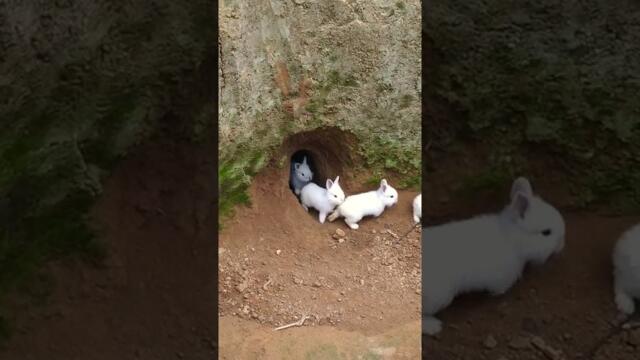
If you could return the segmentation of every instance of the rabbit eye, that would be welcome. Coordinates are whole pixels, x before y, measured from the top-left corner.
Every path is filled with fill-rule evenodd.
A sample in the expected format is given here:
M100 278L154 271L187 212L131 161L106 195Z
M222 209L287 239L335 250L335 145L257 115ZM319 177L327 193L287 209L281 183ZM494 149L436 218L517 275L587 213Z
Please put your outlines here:
M549 236L551 234L551 230L550 229L546 229L542 231L542 234L545 236Z
M391 198L394 198L394 195L390 195Z

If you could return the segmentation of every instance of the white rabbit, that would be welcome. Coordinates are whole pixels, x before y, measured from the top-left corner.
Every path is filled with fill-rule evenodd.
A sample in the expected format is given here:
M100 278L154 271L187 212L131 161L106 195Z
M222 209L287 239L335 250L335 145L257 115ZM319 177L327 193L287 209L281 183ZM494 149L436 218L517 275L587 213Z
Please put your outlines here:
M466 220L426 228L422 233L422 257L423 295L422 299L423 325L423 332L433 336L441 330L441 322L432 315L448 306L457 295L466 292L487 290L494 295L503 294L518 280L527 262L543 264L552 254L560 252L564 247L565 224L562 215L552 206L534 194L528 180L522 177L515 180L512 186L510 203L500 213L483 215Z
M308 211L310 207L318 210L320 223L324 223L327 216L335 207L344 202L345 198L345 195L339 184L339 176L337 176L335 180L327 179L326 184L326 189L319 186L314 183L309 183L301 189L301 202L304 209Z
M616 245L613 252L614 278L614 291L616 304L619 310L626 315L630 315L634 313L635 309L634 298L640 299L640 225L636 225L624 233Z
M398 199L398 194L396 190L389 185L385 179L380 182L380 187L376 190L349 196L345 200L328 218L331 222L341 216L345 218L345 222L351 229L359 229L357 222L366 216L380 216L386 207L390 207L397 203Z
M414 198L413 203L413 219L416 224L420 222L421 218L421 208L422 202L421 193Z
M301 189L306 185L312 181L313 175L312 171L308 165L306 156L305 156L302 163L292 163L290 175L290 183L293 188L296 195L300 195Z

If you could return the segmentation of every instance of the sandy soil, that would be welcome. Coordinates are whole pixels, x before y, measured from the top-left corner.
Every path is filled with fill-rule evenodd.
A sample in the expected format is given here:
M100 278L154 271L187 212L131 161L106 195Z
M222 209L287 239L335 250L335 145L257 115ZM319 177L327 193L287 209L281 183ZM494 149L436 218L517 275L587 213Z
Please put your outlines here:
M252 207L239 208L234 218L227 222L219 238L219 284L220 358L236 359L238 349L244 349L255 358L315 358L350 358L366 355L369 351L383 351L375 358L414 359L420 355L420 228L413 225L411 203L417 192L399 191L399 203L378 218L368 218L362 221L358 230L352 230L341 220L331 223L319 224L316 212L306 213L287 186L286 170L271 166L256 178L251 188ZM372 189L360 181L341 173L341 184L347 194ZM273 328L299 320L305 314L311 316L302 326L274 332ZM403 341L382 350L372 350L380 341L394 344L393 339L400 331ZM297 340L307 342L300 348L292 345L281 348L273 344ZM325 356L314 353L320 346L337 347ZM337 228L344 232L344 237L335 236ZM361 340L375 345L362 347ZM286 356L281 353L282 349L292 349Z

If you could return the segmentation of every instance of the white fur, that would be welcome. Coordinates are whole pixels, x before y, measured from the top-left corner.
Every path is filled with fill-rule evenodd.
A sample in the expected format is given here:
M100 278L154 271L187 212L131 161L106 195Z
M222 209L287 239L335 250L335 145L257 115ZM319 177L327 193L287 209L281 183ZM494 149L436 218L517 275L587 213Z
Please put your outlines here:
M635 311L634 299L640 299L640 225L636 225L624 233L616 245L613 252L614 276L614 287L615 301L618 308L624 315L632 315Z
M421 219L422 212L421 211L422 200L421 193L414 198L412 206L413 206L413 219L415 223L419 223Z
M503 294L518 280L525 265L529 262L542 264L553 254L561 251L564 246L565 224L561 214L553 207L532 193L531 187L525 178L519 178L512 184L511 203L498 214L482 215L467 220L449 223L424 229L422 233L422 253L423 295L422 299L423 323L423 331L431 336L441 330L442 324L433 315L448 306L459 293L486 290L495 295ZM549 235L545 235L545 230L550 230Z
M290 178L290 182L293 188L296 195L300 195L301 189L306 185L312 181L313 175L312 171L308 165L306 156L305 156L302 163L293 163L291 169Z
M398 199L398 194L396 190L389 185L385 179L380 182L380 187L376 190L349 196L345 200L329 217L329 221L333 221L341 216L345 218L345 222L351 229L359 229L357 222L366 216L380 216L386 207L390 207L397 203Z
M303 208L307 211L311 208L316 209L319 213L319 222L323 224L327 216L334 208L345 201L345 195L339 184L339 177L338 175L334 181L327 179L326 184L326 189L319 186L314 183L310 183L303 187L301 191L301 201Z

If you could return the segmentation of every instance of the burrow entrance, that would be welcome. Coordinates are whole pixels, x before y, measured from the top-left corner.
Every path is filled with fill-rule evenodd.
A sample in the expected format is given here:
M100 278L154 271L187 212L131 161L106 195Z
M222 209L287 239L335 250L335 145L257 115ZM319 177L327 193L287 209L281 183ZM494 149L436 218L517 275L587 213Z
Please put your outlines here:
M285 157L289 160L287 166L283 166L282 180L289 188L295 197L290 181L290 175L294 161L300 163L306 158L313 175L312 182L324 188L327 178L335 179L336 176L340 176L340 183L343 188L348 187L354 176L352 169L356 159L354 153L356 148L357 140L354 135L334 127L327 127L298 133L290 136L284 142L276 159Z
M347 195L372 189L367 181L372 175L371 171L360 166L357 137L332 126L290 135L284 140L265 169L259 172L250 186L251 206L240 208L219 234L219 321L227 330L225 339L221 339L221 351L237 357L237 339L252 338L263 344L263 334L272 334L274 328L297 321L305 314L311 316L303 326L323 326L325 332L336 334L334 330L354 331L368 336L379 335L391 329L410 327L417 342L420 317L420 231L406 232L413 227L411 200L418 194L414 191L399 190L399 203L379 217L362 220L360 230L352 230L341 220L321 224L315 211L305 212L289 186L290 163L301 155L309 156L314 172L314 181L323 187L326 179L340 176L340 184ZM400 242L393 236L408 233ZM343 230L343 237L336 239L338 229ZM371 293L379 294L378 298L372 300ZM304 345L306 351L315 345Z

